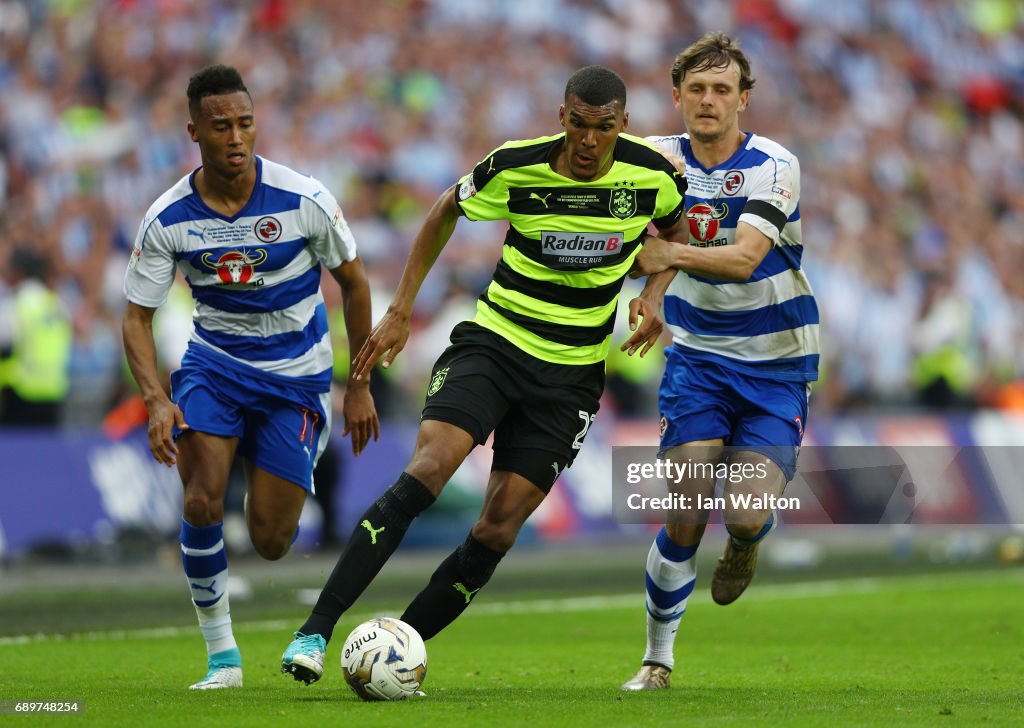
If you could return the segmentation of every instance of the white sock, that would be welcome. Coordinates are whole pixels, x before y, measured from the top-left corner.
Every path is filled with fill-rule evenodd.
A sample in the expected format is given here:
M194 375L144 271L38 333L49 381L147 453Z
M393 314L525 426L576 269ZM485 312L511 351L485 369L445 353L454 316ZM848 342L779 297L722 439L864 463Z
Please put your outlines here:
M222 524L205 527L195 527L183 520L180 536L184 571L190 588L201 631L206 642L208 656L238 647L232 632L228 590L228 573L227 560L222 533Z
M666 529L662 528L649 551L646 569L647 641L643 662L661 664L671 669L674 665L674 643L679 624L686 608L686 602L695 585L696 573L694 556L698 547L683 547L676 544L668 537Z
M215 607L207 608L196 607L200 629L206 642L208 656L238 647L233 634L227 593Z

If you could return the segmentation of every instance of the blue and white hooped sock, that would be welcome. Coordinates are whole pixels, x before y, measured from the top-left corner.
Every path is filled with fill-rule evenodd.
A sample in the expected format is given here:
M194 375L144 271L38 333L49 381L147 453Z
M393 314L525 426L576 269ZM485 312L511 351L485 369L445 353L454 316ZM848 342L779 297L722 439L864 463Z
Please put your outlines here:
M663 526L652 545L647 558L646 574L647 641L643 662L662 664L671 669L674 665L673 647L680 620L685 612L687 600L694 588L696 577L695 555L698 546L681 547L672 541Z
M221 523L205 527L195 527L183 519L180 535L183 566L209 656L238 648L232 633L228 591L228 567Z

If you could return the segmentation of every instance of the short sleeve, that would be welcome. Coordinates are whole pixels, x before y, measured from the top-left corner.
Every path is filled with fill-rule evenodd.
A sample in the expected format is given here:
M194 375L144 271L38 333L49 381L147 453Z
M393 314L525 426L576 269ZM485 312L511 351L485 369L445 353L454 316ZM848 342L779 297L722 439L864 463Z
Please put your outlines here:
M470 220L505 220L509 218L509 195L507 186L504 182L503 175L493 173L495 151L476 166L474 170L460 179L455 191L456 201L463 214Z
M659 175L660 181L653 219L653 223L660 229L669 228L679 220L685 210L685 197L687 186L685 171L676 169L674 165L666 159L665 163L664 174Z
M318 183L318 190L314 197L303 200L303 206L308 225L307 237L310 248L329 270L356 259L357 253L356 242L339 204L326 188Z
M644 139L656 148L680 171L685 174L685 163L684 154L681 145L681 137L677 136L649 136Z
M799 162L795 156L789 155L770 159L759 168L739 221L752 225L775 243L779 244L781 232L797 208L800 194L800 175Z
M175 262L174 253L158 220L151 219L147 216L140 225L126 271L123 287L123 292L128 300L141 306L152 308L160 307L165 303L175 277Z

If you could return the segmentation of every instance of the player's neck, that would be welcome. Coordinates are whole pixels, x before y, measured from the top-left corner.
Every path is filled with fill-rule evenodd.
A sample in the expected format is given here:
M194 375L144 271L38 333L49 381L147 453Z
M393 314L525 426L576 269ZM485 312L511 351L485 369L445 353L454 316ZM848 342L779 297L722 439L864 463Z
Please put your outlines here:
M199 169L195 177L195 186L203 202L214 211L226 216L231 217L238 213L247 203L251 196L256 182L256 166L254 163L248 170L236 176L228 177L215 174L210 174L205 166Z
M711 169L723 163L734 155L743 144L748 136L737 129L734 133L710 142L702 142L691 135L691 149L694 156L705 169Z
M612 155L591 179L580 179L573 172L569 161L567 145L564 140L553 150L549 158L549 165L554 172L562 176L577 182L585 183L594 182L598 180L608 173L615 161Z

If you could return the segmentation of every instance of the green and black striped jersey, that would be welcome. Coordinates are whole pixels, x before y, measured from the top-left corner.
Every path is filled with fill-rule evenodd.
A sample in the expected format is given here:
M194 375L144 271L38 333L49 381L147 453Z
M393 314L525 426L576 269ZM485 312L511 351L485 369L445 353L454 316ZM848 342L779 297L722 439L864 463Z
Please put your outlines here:
M455 195L462 212L471 220L509 220L509 227L493 279L478 301L474 322L499 334L524 351L546 362L581 365L603 361L608 354L619 292L644 239L649 222L663 229L677 222L684 210L685 179L656 148L641 138L620 133L609 172L592 182L580 182L557 174L550 164L553 151L564 142L565 134L507 143L496 149L459 182Z

